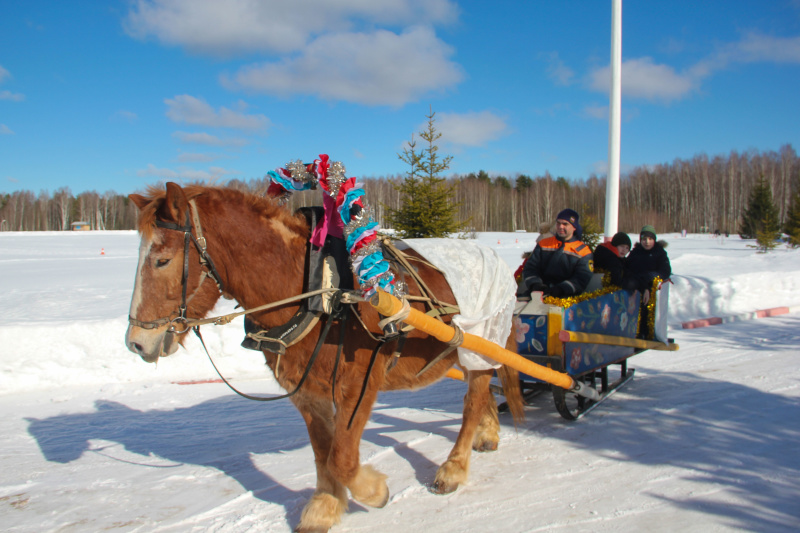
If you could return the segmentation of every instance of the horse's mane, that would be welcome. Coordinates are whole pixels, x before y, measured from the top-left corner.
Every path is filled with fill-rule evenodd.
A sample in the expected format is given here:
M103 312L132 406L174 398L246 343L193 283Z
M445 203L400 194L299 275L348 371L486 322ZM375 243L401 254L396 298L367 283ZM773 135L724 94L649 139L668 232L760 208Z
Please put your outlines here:
M280 205L270 197L257 195L230 187L215 187L198 184L192 184L182 187L188 201L203 196L216 203L223 203L241 206L238 209L251 210L259 214L261 219L279 220L290 229L300 234L309 231L303 218L294 216L286 207ZM151 237L154 230L157 213L166 198L166 188L150 185L147 189L145 196L147 204L140 212L137 224L138 231L145 237Z

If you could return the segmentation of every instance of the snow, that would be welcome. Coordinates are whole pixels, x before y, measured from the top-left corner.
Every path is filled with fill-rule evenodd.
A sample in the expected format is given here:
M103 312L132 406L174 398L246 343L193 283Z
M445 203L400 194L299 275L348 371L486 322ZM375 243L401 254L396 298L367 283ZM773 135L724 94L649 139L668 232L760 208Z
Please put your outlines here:
M361 445L362 459L389 475L390 501L384 509L370 509L353 502L336 531L504 531L797 531L800 527L800 313L800 251L783 248L761 255L737 237L716 239L703 235L664 235L675 274L670 296L670 334L681 347L677 352L646 352L630 359L636 378L577 423L562 420L545 394L536 398L520 428L503 414L499 451L473 455L469 482L452 494L438 497L426 488L451 447L459 430L464 383L446 380L421 391L381 394ZM316 480L312 455L303 422L287 399L265 404L241 399L220 383L178 384L217 378L197 341L190 336L184 350L151 366L126 350L123 341L138 251L138 237L134 232L0 233L0 499L0 521L5 532L142 531L288 532L296 524ZM279 392L258 353L239 348L243 327L239 319L225 327L205 326L204 337L219 369L249 393ZM494 247L513 270L536 241L533 233L482 233L477 239ZM791 314L691 330L680 330L680 322L711 316L731 315L779 306L791 307ZM230 312L233 304L225 302L215 312Z

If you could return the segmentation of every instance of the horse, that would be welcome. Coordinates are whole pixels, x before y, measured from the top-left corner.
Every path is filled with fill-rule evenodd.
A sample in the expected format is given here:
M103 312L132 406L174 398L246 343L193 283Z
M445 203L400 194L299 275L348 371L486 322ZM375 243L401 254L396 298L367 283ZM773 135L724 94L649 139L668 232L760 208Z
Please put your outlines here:
M284 324L296 314L303 302L291 299L304 293L306 252L311 231L307 217L291 212L274 199L227 188L169 183L163 188L149 188L145 195L131 194L129 198L139 210L137 228L142 238L125 342L128 348L149 363L176 352L188 332L187 321L206 316L221 296L235 299L243 309L254 310L270 302L290 302L249 314L249 319L265 330ZM440 380L457 361L457 353L442 342L414 329L407 333L401 356L396 357L396 342L375 343L382 332L377 323L383 318L364 300L348 304L360 320L346 320L343 313L331 314L314 324L308 335L285 349L282 355L264 349L264 360L299 411L306 424L316 464L316 490L303 509L296 532L324 532L340 521L348 506L348 492L355 501L376 508L385 506L389 497L386 476L368 464L360 464L359 443L379 391L421 388ZM493 370L465 371L467 384L461 429L447 460L439 467L429 490L439 494L451 493L467 480L471 451L492 451L497 449L499 425L496 402L489 386ZM522 420L523 405L516 370L502 366L498 371L515 424ZM428 288L443 302L456 301L446 280L433 266L421 261L413 265ZM409 296L419 295L419 288L409 284ZM515 348L511 333L506 348ZM412 307L423 309L420 301L412 301Z

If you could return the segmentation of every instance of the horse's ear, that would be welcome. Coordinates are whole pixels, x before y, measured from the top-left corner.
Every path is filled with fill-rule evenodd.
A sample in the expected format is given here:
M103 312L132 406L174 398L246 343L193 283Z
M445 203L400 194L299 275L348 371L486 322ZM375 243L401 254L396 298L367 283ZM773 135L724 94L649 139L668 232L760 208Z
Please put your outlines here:
M141 211L148 203L147 199L143 196L135 193L128 196L128 197L136 206Z
M159 210L159 214L164 221L171 221L181 225L184 221L184 214L188 206L188 201L182 188L177 184L169 181L166 185L166 195L165 200Z

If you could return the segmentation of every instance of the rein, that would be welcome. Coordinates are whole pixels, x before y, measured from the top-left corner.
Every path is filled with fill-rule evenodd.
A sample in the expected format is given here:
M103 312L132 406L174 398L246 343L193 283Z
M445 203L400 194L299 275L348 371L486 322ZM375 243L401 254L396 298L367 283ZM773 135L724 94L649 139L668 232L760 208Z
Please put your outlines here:
M244 393L235 388L222 374L217 367L210 355L201 335L199 326L194 326L192 329L200 341L213 367L223 382L235 393L247 399L257 401L271 401L283 399L290 397L299 391L308 376L335 319L340 317L340 328L339 347L337 353L332 379L335 384L338 365L343 343L343 335L347 318L347 312L342 312L341 303L341 298L342 292L338 291L332 298L332 306L333 311L328 317L312 354L301 377L293 391L284 394L272 396L255 396Z

